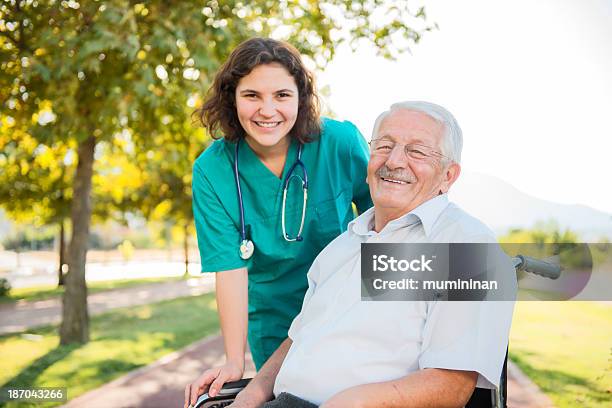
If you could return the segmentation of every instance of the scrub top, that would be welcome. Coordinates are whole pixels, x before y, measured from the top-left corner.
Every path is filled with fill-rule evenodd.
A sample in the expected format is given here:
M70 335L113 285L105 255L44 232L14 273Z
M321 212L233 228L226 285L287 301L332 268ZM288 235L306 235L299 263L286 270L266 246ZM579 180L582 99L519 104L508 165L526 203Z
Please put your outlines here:
M297 158L298 142L294 140L290 145L281 179L272 173L260 160L244 140L240 141L238 161L247 236L253 241L255 248L252 258L241 260L239 251L241 226L238 195L234 175L235 145L222 139L216 141L199 156L193 167L193 208L202 268L202 272L219 272L244 267L248 268L248 340L255 365L258 370L285 338L292 321L299 312L308 286L306 275L314 259L325 246L344 231L354 216L353 201L360 213L373 206L365 179L369 154L367 144L358 129L351 122L342 122L323 118L321 135L314 141L303 145L302 158L308 177L308 199L301 241L288 242L283 238L281 220L283 197L283 183ZM303 202L302 183L297 177L292 177L288 188L285 214L287 234L294 239L300 227ZM297 166L292 174L303 178L302 166Z

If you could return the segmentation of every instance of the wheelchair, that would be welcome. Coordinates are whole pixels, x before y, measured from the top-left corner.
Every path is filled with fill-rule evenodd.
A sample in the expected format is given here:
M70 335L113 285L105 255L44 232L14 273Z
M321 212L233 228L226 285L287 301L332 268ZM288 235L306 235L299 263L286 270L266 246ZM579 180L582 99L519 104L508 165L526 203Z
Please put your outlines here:
M495 389L490 389L476 388L464 408L507 408L507 352L501 375L499 388ZM233 402L239 392L246 387L251 379L247 378L238 381L225 383L216 397L209 397L207 393L201 395L193 408L220 408L228 406ZM518 255L512 259L513 265L517 272L523 271L551 279L557 279L560 275L562 268L558 265L541 260L521 255Z
M494 390L489 389L475 388L473 393L465 408L506 408L507 386L507 355L503 368L499 387ZM234 400L239 392L246 387L251 379L247 378L238 381L225 383L217 396L213 397L209 397L207 393L201 395L193 408L219 408L229 406Z

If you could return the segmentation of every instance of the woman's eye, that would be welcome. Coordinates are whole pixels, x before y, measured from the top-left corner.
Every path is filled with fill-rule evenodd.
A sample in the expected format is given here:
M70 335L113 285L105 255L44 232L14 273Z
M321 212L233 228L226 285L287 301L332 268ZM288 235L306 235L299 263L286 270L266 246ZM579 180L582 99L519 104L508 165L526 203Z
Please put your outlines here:
M292 96L288 93L286 93L282 92L284 93L280 93L279 92L278 97L283 98L289 97Z

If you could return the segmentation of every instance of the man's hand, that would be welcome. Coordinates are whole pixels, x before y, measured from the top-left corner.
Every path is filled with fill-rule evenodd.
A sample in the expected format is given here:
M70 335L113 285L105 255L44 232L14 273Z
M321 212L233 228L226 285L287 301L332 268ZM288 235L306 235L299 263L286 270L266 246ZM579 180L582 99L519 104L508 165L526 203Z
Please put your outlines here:
M268 400L259 393L251 392L247 387L239 393L234 401L230 406L232 408L258 408L262 406Z
M186 408L190 405L195 405L199 396L207 391L211 397L216 396L225 382L240 380L245 369L233 361L228 361L225 365L213 368L207 370L199 377L193 383L189 384L185 387L185 397L184 408Z
M273 391L276 377L292 343L291 339L287 337L261 368L257 374L241 392L237 396L234 402L230 406L234 408L258 408L266 402L274 398Z

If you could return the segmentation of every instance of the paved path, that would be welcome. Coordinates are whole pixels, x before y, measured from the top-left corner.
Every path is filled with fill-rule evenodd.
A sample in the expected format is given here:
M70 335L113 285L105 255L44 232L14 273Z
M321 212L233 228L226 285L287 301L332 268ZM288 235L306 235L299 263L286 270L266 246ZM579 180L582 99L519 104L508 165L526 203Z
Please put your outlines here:
M184 349L165 357L146 367L134 371L114 381L74 399L64 407L69 408L167 408L172 407L183 408L184 388L187 383L192 381L206 369L223 363L223 344L220 336L214 335L191 345ZM515 365L509 363L508 398L508 408L548 408L553 406L549 399L540 392L538 388L525 377ZM247 361L247 370L244 377L252 377L254 373L254 367L249 354Z
M117 308L147 304L181 297L198 295L212 291L214 287L214 276L205 275L201 277L177 281L147 284L133 287L111 290L92 294L88 296L88 307L90 316L102 313ZM38 326L61 323L61 297L51 299L30 302L24 301L7 304L0 304L0 334L20 332Z
M184 395L184 386L196 378L206 369L223 363L223 345L221 337L216 334L193 344L182 350L171 354L150 365L134 371L116 380L72 400L64 407L69 408L130 408L134 407L159 408L183 407ZM245 377L252 377L255 373L254 365L249 354L247 359Z

